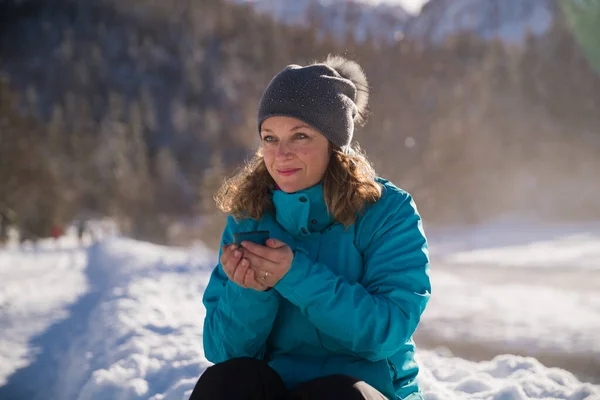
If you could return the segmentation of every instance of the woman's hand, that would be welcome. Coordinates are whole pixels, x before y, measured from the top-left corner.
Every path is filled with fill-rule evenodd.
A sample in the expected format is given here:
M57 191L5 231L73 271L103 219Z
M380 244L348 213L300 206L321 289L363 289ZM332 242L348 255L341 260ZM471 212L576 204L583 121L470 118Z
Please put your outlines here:
M271 238L267 240L266 246L261 245L247 241L241 243L244 250L244 258L250 262L250 269L255 271L255 281L268 287L273 287L290 269L294 256L294 254L290 247L285 243L276 239Z
M249 260L245 258L242 258L243 250L234 244L223 246L223 251L220 260L222 268L229 279L244 288L250 288L259 291L264 291L270 288L264 281L256 280L255 271L250 266Z

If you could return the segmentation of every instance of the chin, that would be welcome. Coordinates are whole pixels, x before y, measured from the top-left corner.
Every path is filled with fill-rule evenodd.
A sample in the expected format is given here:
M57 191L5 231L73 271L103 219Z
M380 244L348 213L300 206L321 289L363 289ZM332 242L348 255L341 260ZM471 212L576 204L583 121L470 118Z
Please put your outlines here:
M285 192L290 193L296 192L305 188L305 187L302 183L297 181L293 181L279 180L280 181L276 181L281 190Z
M298 185L291 183L278 183L278 185L282 191L286 192L287 193L293 193L299 190L300 190Z

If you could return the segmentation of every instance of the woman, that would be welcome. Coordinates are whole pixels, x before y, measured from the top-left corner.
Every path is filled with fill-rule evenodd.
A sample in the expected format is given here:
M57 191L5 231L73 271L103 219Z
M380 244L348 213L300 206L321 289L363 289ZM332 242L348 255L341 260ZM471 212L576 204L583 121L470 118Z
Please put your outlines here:
M224 184L215 198L220 208L230 215L222 239L219 264L214 270L203 299L206 310L204 330L204 347L206 358L216 364L206 370L195 387L190 399L420 399L412 337L430 296L429 265L427 245L420 218L411 196L391 183L376 176L365 156L351 148L354 126L364 120L368 97L367 79L359 65L343 58L330 56L325 62L306 66L291 65L274 77L263 94L258 108L258 128L262 142L260 150L244 169ZM233 244L233 233L266 229L270 236L265 245L244 241L240 247Z

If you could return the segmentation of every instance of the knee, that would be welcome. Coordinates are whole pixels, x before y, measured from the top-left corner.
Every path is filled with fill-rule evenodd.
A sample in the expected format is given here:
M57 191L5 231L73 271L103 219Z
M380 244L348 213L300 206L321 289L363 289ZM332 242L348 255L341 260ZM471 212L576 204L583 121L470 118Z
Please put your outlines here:
M352 376L340 374L334 374L321 377L301 384L294 389L293 394L291 398L296 399L310 399L314 398L325 399L338 399L340 398L348 400L361 399L385 399L385 397L374 388L363 381Z
M351 387L357 383L362 381L358 379L349 375L339 374L334 374L332 375L328 375L317 379L321 380L331 385L343 387Z
M227 374L229 376L242 373L246 373L249 371L258 371L269 366L265 361L249 357L241 357L239 358L235 358L219 363L207 368L204 374L215 375Z
M361 381L349 375L339 374L333 374L320 377L314 379L300 384L294 390L296 394L301 395L297 398L309 398L313 395L320 393L337 393L351 391L353 391L354 386Z
M274 396L266 398L281 398L285 392L285 385L277 373L271 369L266 361L245 357L228 360L214 365L206 369L198 381L189 400L212 399L252 399L257 398L252 394L261 393L270 393Z

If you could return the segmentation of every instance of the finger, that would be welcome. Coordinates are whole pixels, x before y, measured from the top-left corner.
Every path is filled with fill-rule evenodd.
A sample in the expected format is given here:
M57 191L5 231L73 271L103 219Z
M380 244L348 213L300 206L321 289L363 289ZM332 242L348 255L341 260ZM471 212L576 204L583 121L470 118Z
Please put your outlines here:
M247 271L250 265L250 264L247 259L243 259L239 262L238 266L235 271L233 277L233 281L241 286L245 287L244 283L244 279Z
M262 270L266 270L270 272L277 267L276 263L272 261L259 256L249 251L244 251L244 257L248 259L253 269L257 270L258 269Z
M223 266L226 263L230 256L227 246L223 246L225 247L222 247L222 252L220 257L220 261Z
M231 243L227 244L224 244L221 248L223 252L224 252L231 248L234 245Z
M224 245L222 248L221 259L221 263L223 264L227 262L231 257L232 259L233 251L235 249L233 244L227 244L229 245Z
M244 286L248 287L249 288L256 289L255 284L256 283L252 281L251 276L253 274L251 274L253 270L251 268L247 268L243 280Z
M254 269L251 268L253 273L253 279L261 285L265 290L270 287L273 286L268 282L270 276L269 274L269 277L265 277L265 272L264 270L260 270Z
M286 243L274 238L271 238L267 240L266 246L270 248L275 249L281 248L287 246L287 244Z
M234 270L233 269L228 263L221 263L221 266L223 271L227 277L227 278L232 279Z
M229 248L223 252L221 259L221 264L223 269L230 279L231 279L240 259L241 255L241 251L231 248Z
M259 256L265 259L274 259L276 256L275 250L249 241L242 241L242 247Z
M258 291L263 291L267 288L255 279L255 272L252 268L248 268L246 274L244 281L247 287L251 288Z
M227 243L229 244L225 244L221 247L223 251L227 251L231 249L234 249L238 247L235 243Z
M225 263L220 264L222 265L223 270L229 279L233 280L233 276L237 267L238 263L237 261L230 259Z

